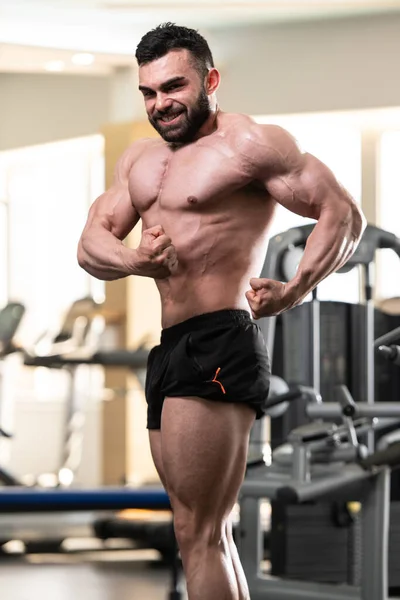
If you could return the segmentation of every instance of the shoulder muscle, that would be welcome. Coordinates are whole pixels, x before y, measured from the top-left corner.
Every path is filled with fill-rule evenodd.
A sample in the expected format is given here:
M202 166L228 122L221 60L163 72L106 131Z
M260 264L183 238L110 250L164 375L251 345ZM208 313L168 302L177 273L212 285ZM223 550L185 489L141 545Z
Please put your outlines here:
M158 142L158 140L154 138L144 138L137 140L126 149L117 161L114 171L114 185L126 185L129 177L129 174L133 165L142 153L146 151L151 146Z
M248 131L247 137L243 140L242 149L243 158L247 163L253 174L256 179L264 180L269 177L280 175L302 168L304 163L305 157L294 137L287 130L275 125L261 125L253 122Z

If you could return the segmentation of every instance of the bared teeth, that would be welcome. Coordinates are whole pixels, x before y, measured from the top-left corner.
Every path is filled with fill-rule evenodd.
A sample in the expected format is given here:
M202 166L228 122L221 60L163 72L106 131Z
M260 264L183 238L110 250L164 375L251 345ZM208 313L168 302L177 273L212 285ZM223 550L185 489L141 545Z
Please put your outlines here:
M164 121L171 121L181 114L182 113L177 113L177 114L166 116L161 119Z

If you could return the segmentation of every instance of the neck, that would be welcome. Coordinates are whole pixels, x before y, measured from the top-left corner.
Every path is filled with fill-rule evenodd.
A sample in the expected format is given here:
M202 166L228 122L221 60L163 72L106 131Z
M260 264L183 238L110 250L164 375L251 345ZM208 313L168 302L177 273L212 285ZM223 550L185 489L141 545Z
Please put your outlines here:
M218 124L218 117L220 113L218 106L215 106L211 111L209 116L197 133L194 139L199 139L202 137L209 135L214 132L217 128Z

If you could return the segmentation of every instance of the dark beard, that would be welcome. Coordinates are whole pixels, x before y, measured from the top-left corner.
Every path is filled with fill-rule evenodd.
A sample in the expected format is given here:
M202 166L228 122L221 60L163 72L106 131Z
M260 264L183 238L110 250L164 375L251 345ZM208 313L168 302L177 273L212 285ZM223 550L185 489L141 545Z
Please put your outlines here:
M158 121L164 116L177 111L177 109L173 108L163 112L158 112L148 119L151 124L166 142L181 144L192 142L199 130L209 117L211 113L208 97L204 89L200 93L196 102L191 111L190 118L186 108L183 112L179 123L168 126L168 124L160 125Z

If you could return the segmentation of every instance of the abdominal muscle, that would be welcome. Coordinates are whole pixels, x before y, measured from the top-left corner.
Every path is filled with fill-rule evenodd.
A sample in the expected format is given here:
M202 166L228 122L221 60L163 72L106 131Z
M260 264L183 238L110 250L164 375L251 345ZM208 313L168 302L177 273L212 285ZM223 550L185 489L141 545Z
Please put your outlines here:
M226 222L224 227L216 229L205 224L192 236L188 228L184 228L185 236L175 236L166 222L165 231L169 234L176 249L178 260L178 266L176 272L168 278L156 280L161 299L162 311L162 328L169 327L197 315L225 309L239 309L250 310L245 294L250 289L249 278L259 276L265 258L266 244L265 231L254 231L250 224L242 222L240 227L232 229Z
M162 327L166 328L201 314L227 309L239 309L251 311L245 295L250 288L250 277L259 277L264 262L268 239L267 234L274 210L274 203L268 201L265 192L241 190L237 193L220 198L215 197L204 203L200 201L198 206L186 206L180 201L175 201L173 194L165 195L162 202L156 202L141 212L143 231L159 224L171 240L176 251L178 262L177 268L167 279L155 279L161 298L162 318Z
M166 280L160 280L156 282L161 296L162 312L162 328L169 327L197 315L224 309L239 309L250 310L245 295L245 291L250 288L247 279L247 287L244 280L237 281L238 277L233 277L224 272L219 275L215 272L211 274L207 274L197 277L189 276L184 273L172 276Z

